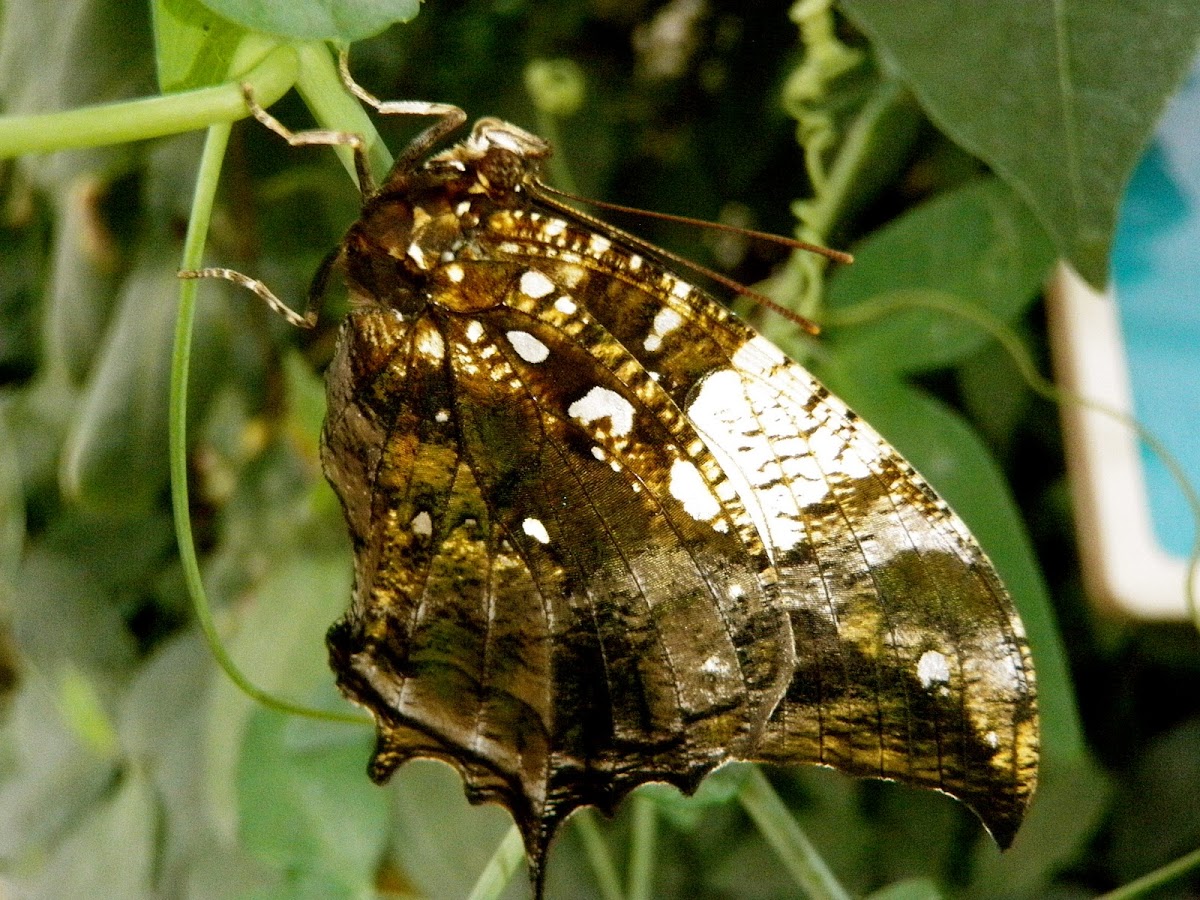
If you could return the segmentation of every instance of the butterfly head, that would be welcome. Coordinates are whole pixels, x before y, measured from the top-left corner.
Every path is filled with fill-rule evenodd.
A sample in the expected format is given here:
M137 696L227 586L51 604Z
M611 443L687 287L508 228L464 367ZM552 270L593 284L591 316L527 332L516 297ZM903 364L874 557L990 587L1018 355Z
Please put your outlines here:
M514 125L492 117L478 119L467 138L444 152L431 158L427 166L431 170L447 166L472 176L476 183L472 191L498 197L517 190L529 179L535 177L541 160L549 156L551 149L546 141Z

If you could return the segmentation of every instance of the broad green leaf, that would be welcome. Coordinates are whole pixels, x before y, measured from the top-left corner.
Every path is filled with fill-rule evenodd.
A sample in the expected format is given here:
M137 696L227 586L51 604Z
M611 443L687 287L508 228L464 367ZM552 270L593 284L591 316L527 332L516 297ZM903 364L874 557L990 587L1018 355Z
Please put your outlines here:
M153 0L151 5L155 39L155 54L159 87L163 93L185 90L215 84L225 79L238 46L247 30L202 5L198 0Z
M82 407L69 435L63 459L62 477L65 494L96 508L117 504L127 509L155 504L166 480L166 424L170 342L174 326L174 308L169 301L176 287L172 263L162 253L152 253L135 267L119 301L120 307L108 333L85 391Z
M83 382L100 346L112 307L117 278L116 265L118 251L113 237L100 221L97 206L105 186L101 178L89 172L72 180L57 197L57 217L43 329L47 369L55 376L63 375L74 388Z
M80 897L136 898L152 896L157 824L153 791L143 772L134 764L125 769L114 793L80 820L69 837L55 850L44 868L21 895L35 900Z
M869 894L867 900L941 900L945 895L935 881L929 878L919 877L893 883L884 888Z
M1119 883L1125 883L1167 864L1196 848L1196 835L1200 833L1200 806L1195 802L1200 790L1200 716L1193 714L1190 718L1151 739L1114 798L1114 814L1106 845L1105 868L1113 874Z
M465 897L483 868L511 826L512 818L496 805L471 806L465 798L461 776L446 764L430 760L415 760L400 768L392 779L394 817L391 864L420 895L432 897ZM555 878L555 863L552 857L548 873L550 880ZM513 881L524 879L523 873Z
M83 514L58 517L52 528L27 547L17 579L17 602L5 617L12 638L25 658L39 667L59 666L65 661L92 671L125 672L136 660L136 646L121 613L137 602L140 585L171 545L169 518L161 514L116 519Z
M997 343L992 343L975 354L956 369L957 385L964 411L999 458L1003 460L1017 438L1026 433L1031 423L1030 416L1043 412L1034 405L1035 395L1008 349ZM1012 332L1024 349L1036 346L1036 340L1027 321L1012 323ZM1050 409L1050 416L1057 415L1057 410Z
M6 0L0 8L0 91L6 113L35 113L67 109L81 105L148 94L152 91L150 61L145 51L149 44L149 26L145 5L117 0L64 0L48 4L40 0Z
M4 417L0 415L0 612L10 609L22 551L26 537L26 512L20 463Z
M365 728L317 722L323 732L341 739L318 746L293 744L288 740L290 716L261 708L253 713L241 752L238 779L240 833L248 851L278 867L284 875L284 896L292 897L325 885L316 895L365 896L369 891L386 844L390 794L371 782L364 774L374 736Z
M827 384L904 455L964 520L992 560L1013 597L1026 627L1036 667L1042 728L1042 761L1075 761L1085 754L1070 677L1049 598L1030 541L1002 474L985 445L959 416L917 388L868 372L856 377L840 367L820 370Z
M174 331L178 285L171 247L144 247L121 293L118 309L104 337L64 450L61 474L65 494L94 508L118 507L125 510L157 504L167 477L166 437L170 349ZM198 309L190 398L193 419L202 417L208 399L229 372L228 348L230 315L221 302L222 292L214 291Z
M327 685L334 680L326 665L324 633L350 600L349 570L342 558L315 553L285 558L259 586L237 623L238 631L227 643L231 656L254 685L296 702L313 704L313 693L322 682ZM205 754L208 761L208 798L215 825L222 836L233 837L239 820L238 773L242 769L248 731L262 710L256 702L243 694L220 671L213 671L214 682L205 737ZM353 726L329 724L330 729L345 729ZM365 772L365 750L360 771ZM287 541L287 535L274 536Z
M1134 167L1169 96L1174 92L1195 55L1200 26L1200 7L1192 0L1008 0L992 3L950 0L917 3L912 0L842 0L842 8L867 35L888 66L908 83L933 121L956 142L988 163L1026 201L1054 239L1056 246L1094 286L1102 286L1108 277L1108 259L1119 201Z
M9 698L0 744L5 750L0 792L0 860L30 859L41 850L56 843L88 813L111 783L114 770L112 759L95 754L79 740L56 710L56 685L35 671L25 673L21 688Z
M10 221L0 226L0 296L0 371L6 379L20 379L33 372L38 364L39 353L44 352L38 342L41 305L37 302L41 295L49 257L42 237L43 209L34 207L18 220L16 211L9 213ZM10 196L8 201L11 209L14 199Z
M275 35L306 40L333 40L352 42L377 34L394 23L411 21L419 12L419 0L289 0L203 0L204 5L228 19L249 29Z
M968 315L976 310L997 321L1012 322L1036 298L1053 259L1053 247L1019 198L999 180L990 178L969 183L908 212L855 247L856 264L838 268L829 285L828 308L834 316L862 303L880 303L878 315L865 323L836 328L836 318L822 335L846 366L863 367L882 373L919 371L952 365L974 353L992 337L978 323L951 310L961 308ZM920 307L922 301L937 303L939 308Z

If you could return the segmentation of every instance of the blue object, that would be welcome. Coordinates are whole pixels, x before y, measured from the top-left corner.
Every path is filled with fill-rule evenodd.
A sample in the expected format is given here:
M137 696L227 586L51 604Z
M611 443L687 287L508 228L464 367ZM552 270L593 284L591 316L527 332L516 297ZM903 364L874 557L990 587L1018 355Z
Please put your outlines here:
M1200 63L1169 107L1150 147L1132 177L1121 208L1112 257L1112 280L1126 346L1135 417L1171 450L1195 484L1200 483ZM1151 516L1156 536L1166 553L1187 559L1191 552L1196 524L1180 490L1160 460L1144 447L1142 457Z

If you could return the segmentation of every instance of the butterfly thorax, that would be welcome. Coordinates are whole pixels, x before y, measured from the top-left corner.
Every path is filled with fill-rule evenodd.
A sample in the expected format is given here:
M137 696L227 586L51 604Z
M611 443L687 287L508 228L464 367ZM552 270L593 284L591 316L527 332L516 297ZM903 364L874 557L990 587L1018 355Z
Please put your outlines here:
M403 314L419 313L430 301L450 310L464 312L487 308L499 301L495 294L466 289L463 265L488 259L492 249L480 242L478 229L493 213L529 206L528 186L536 181L540 162L550 151L543 140L499 119L479 119L468 138L410 170L398 165L378 192L366 200L361 216L343 240L343 260L351 296L357 305L386 302Z

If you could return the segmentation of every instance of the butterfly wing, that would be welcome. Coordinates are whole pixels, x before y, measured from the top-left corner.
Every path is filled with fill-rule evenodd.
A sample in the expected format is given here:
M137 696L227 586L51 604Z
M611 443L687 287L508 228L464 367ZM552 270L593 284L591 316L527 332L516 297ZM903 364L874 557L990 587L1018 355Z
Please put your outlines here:
M971 803L1002 842L1015 831L1036 775L1037 723L1032 671L1019 620L993 570L962 524L890 447L799 367L703 293L591 227L516 207L483 214L469 237L470 265L449 265L427 304L404 315L386 302L367 303L348 316L328 378L329 410L323 442L325 468L344 505L355 551L355 593L350 610L328 638L342 690L375 714L379 734L371 775L381 781L408 757L433 756L459 767L472 800L497 800L509 808L522 829L535 876L557 824L581 804L608 808L643 781L668 781L690 791L709 770L730 759L825 763L855 774L894 778L943 789Z

